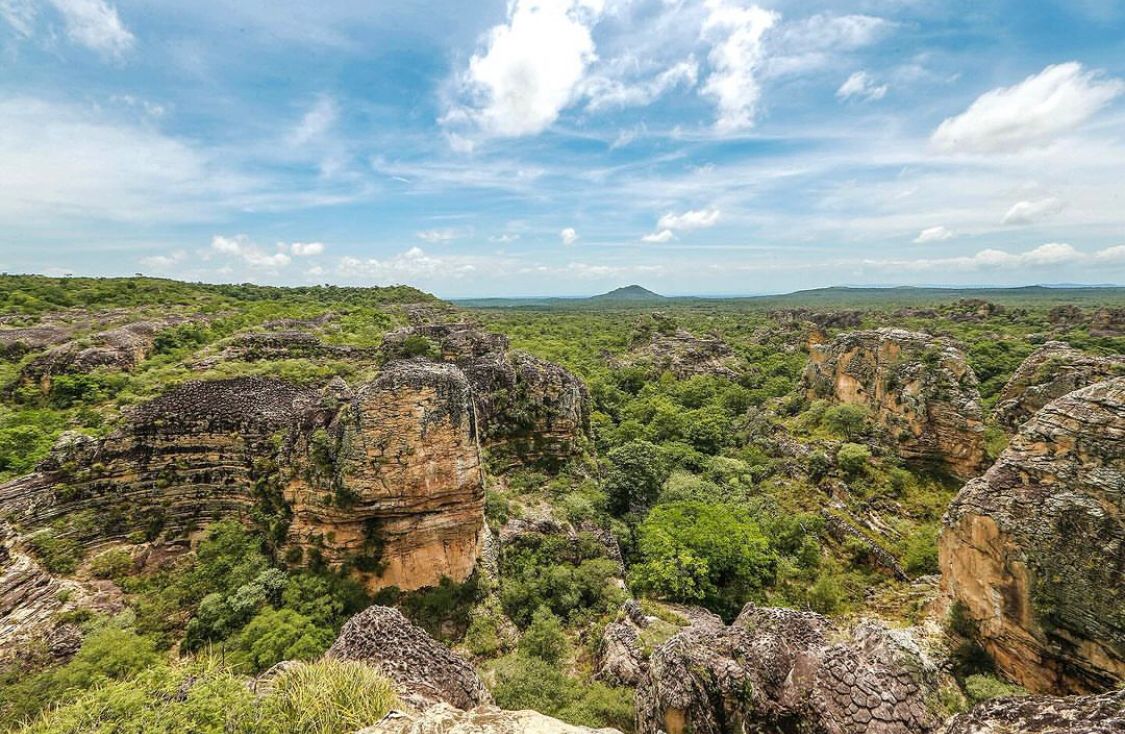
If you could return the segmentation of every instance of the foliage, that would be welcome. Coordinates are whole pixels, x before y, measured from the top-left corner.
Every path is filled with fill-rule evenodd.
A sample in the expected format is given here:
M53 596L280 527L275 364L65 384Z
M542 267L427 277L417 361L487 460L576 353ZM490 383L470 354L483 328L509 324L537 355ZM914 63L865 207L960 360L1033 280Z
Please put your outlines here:
M866 470L871 454L870 450L865 446L853 443L843 443L836 453L836 460L841 470L849 477L856 477Z
M515 654L498 660L495 665L495 681L492 692L498 706L510 710L531 709L573 724L594 727L613 727L625 732L633 732L633 690L625 688L613 688L597 682L585 683L569 677L555 666L537 657Z
M631 513L643 513L654 503L669 473L669 468L660 449L649 441L633 441L608 452L609 468L606 475L605 485L610 511L619 516Z
M336 634L331 628L319 626L309 618L291 609L275 609L267 607L256 615L239 633L233 640L232 660L243 661L250 672L260 672L283 660L311 660L322 654L331 644Z
M632 582L637 591L672 601L700 603L728 618L732 618L755 593L776 578L777 558L755 520L746 509L731 505L696 502L677 502L655 507L638 529L638 552L641 562L633 569Z
M935 574L939 572L938 561L938 541L940 533L940 525L935 523L927 526L923 526L915 530L907 540L905 551L902 557L903 566L908 573L915 575L922 575Z
M963 688L970 703L974 705L993 698L1008 696L1020 696L1027 695L1027 691L1020 686L1008 683L992 675L984 674L974 674L966 677L963 683Z
M823 415L822 422L829 430L847 440L852 440L864 434L869 429L869 411L861 405L847 403L843 403L826 409Z
M533 615L530 623L519 642L519 651L523 654L538 658L552 664L557 664L565 657L567 650L567 639L559 619L547 607L543 606L537 609Z

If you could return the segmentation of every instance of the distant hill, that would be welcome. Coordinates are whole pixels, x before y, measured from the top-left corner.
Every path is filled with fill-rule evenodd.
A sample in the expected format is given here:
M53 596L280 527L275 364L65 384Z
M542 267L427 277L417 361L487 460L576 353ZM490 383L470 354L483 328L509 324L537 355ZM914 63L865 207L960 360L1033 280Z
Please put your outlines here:
M594 301L641 301L664 300L666 297L651 291L641 286L633 284L628 286L615 289L609 292L591 297L587 300Z

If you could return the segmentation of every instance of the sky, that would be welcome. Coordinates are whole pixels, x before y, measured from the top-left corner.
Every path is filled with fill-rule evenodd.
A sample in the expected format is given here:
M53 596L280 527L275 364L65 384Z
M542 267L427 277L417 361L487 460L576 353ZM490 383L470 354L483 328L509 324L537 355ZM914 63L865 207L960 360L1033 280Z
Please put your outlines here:
M1037 283L1125 283L1125 3L1118 0L503 0L296 1L0 0L0 271L65 275L153 275L195 281L285 284L414 285L444 297L587 295L634 282L671 295L760 294L834 285L1023 285Z

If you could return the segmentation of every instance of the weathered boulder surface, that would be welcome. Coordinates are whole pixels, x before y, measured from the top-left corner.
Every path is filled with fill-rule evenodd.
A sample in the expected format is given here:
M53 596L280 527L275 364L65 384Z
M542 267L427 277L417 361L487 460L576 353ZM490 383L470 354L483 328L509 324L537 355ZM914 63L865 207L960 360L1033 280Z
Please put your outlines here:
M352 617L345 625L325 656L330 658L362 662L371 666L391 680L404 698L413 705L421 707L440 702L464 709L491 703L491 697L483 683L470 665L409 621L396 609L380 606L372 606Z
M984 457L984 426L977 379L961 351L948 340L898 329L886 328L842 334L829 343L810 345L810 359L803 376L810 398L862 405L869 408L897 445L899 453L906 460L939 468L958 478L967 479L979 473Z
M428 708L421 712L392 712L376 725L362 730L356 734L621 734L617 729L593 729L568 724L534 711L506 711L490 706L479 707L468 711L459 710L447 705L440 704Z
M555 364L511 350L506 336L487 332L471 323L425 324L398 329L385 335L382 349L389 357L401 354L408 339L422 337L432 340L440 348L442 360L456 365L464 371L471 387L483 444L497 457L512 464L559 463L581 452L589 432L589 397L584 383L571 373Z
M134 368L148 357L155 348L157 335L162 331L187 320L179 317L169 317L168 319L142 321L94 334L88 337L73 340L52 348L35 358L22 369L19 378L20 382L37 385L45 391L50 388L53 377L57 375L86 373L97 368L104 368L128 371Z
M926 707L924 697L932 688L936 670L910 638L873 622L863 622L844 634L832 629L831 622L817 614L786 609L759 608L749 603L731 626L695 624L677 634L653 652L646 673L637 690L637 731L641 734L725 734L754 731L798 731L813 734L902 734L932 731L936 725Z
M984 702L950 720L942 730L942 734L1118 734L1125 731L1125 690L1097 695L1061 697L1041 696L999 698Z
M219 354L201 361L201 365L208 366L214 362L236 360L255 362L290 359L375 359L378 350L345 345L328 344L315 334L294 330L278 331L258 331L241 334L227 340Z
M1064 342L1052 341L1044 344L1024 360L1000 393L994 411L997 421L1010 432L1016 431L1022 423L1051 401L1080 388L1112 377L1125 375L1125 356L1096 356L1071 347Z
M1007 676L1035 692L1095 692L1112 688L1125 680L1125 378L1115 378L1071 393L1048 404L1024 424L992 468L963 487L945 515L940 550L943 586L977 628L977 638Z
M109 541L181 537L209 522L232 516L267 524L266 536L297 550L307 559L349 566L373 590L393 584L409 590L438 583L444 575L462 581L472 572L483 542L483 485L476 429L467 381L455 366L404 362L388 365L377 379L354 392L335 380L323 392L274 379L256 377L186 383L133 410L120 430L102 440L69 436L36 473L0 486L0 513L27 530L49 525L91 547Z
M40 325L17 328L10 328L0 329L0 359L15 360L31 352L66 341L69 335L67 330L57 326L49 325Z
M1117 308L1103 307L1094 312L1089 323L1089 333L1093 336L1119 336L1125 333L1125 308Z

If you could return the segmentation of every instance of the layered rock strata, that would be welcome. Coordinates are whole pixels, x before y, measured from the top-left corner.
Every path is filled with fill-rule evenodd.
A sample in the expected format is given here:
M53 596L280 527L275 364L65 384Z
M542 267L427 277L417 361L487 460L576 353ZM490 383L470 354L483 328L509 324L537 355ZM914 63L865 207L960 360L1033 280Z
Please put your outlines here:
M1047 696L1012 697L995 699L982 703L950 720L942 730L942 734L1118 734L1125 731L1125 691L1119 691L1098 695L1061 697Z
M880 329L842 334L829 343L812 345L804 380L810 398L866 406L897 445L899 454L908 461L935 467L961 479L967 479L979 473L984 459L984 426L977 379L961 351L949 341L923 334L896 329Z
M1115 687L1125 680L1125 378L1115 378L1071 393L1048 404L1024 424L992 468L963 487L945 515L940 550L943 586L976 630L976 637L1006 676L1036 692L1095 692Z

